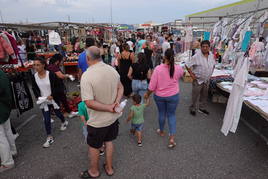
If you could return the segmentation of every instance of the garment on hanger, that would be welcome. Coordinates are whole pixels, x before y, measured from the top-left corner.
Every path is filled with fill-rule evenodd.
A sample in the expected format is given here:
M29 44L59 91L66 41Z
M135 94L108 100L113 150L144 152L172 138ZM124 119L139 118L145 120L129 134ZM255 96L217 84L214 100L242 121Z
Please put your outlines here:
M264 44L263 42L259 42L258 38L251 46L249 53L249 55L251 58L253 62L252 65L253 66L258 69L263 67L265 64L265 60L264 58L265 54L264 50L265 50Z
M185 30L186 31L185 42L188 43L193 41L193 33L192 26L188 26Z
M229 63L231 54L235 52L233 52L234 48L234 45L233 40L231 40L228 42L228 46L227 49L226 49L224 54L223 57L223 63Z
M11 81L11 85L13 89L16 107L19 109L20 114L21 114L33 108L33 102L31 94L28 86L22 74L20 73L13 77L12 77Z
M11 56L10 60L9 58L9 63L12 64L18 64L19 54L19 50L17 46L17 42L15 38L10 34L8 32L4 32L4 33L8 38L15 53L15 56Z
M244 36L241 47L241 49L244 53L245 52L249 49L248 48L252 34L252 31L247 31Z
M235 79L233 83L232 89L229 97L225 113L223 123L221 130L221 131L226 137L230 131L234 133L235 133L238 125L242 108L243 100L243 95L246 88L247 83L247 79L249 67L249 59L250 58L246 57L242 59L241 60L236 67L237 69L237 74L235 74Z
M49 45L60 45L61 43L61 38L59 34L60 33L58 33L54 31L50 31L49 34Z
M14 55L14 49L13 49L11 44L8 38L4 33L0 33L0 64L5 64L9 62L9 56Z

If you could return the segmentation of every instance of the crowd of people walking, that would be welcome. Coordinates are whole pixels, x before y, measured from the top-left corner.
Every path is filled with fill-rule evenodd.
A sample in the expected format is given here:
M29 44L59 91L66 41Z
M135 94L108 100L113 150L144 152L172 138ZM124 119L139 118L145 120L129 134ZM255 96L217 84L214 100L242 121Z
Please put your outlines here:
M134 34L129 38L123 38L113 39L108 51L110 55L104 56L102 49L104 44L100 44L96 39L89 37L85 40L85 50L80 54L78 62L82 102L78 106L78 112L82 122L83 134L89 147L90 168L80 173L80 178L95 178L100 176L99 165L99 155L105 153L107 157L103 166L107 175L112 176L115 172L112 164L114 147L113 142L118 136L119 126L119 118L123 114L126 101L122 102L122 99L132 99L132 104L126 121L131 123L131 127L130 132L137 137L137 145L142 148L142 132L144 125L144 114L146 107L150 105L150 97L153 93L153 98L158 110L158 121L159 127L156 131L161 137L168 136L169 141L167 147L171 149L176 146L175 133L176 135L176 110L179 103L180 95L179 80L184 74L184 69L179 65L175 65L175 57L183 51L182 44L179 37L174 41L172 34L143 34L136 36ZM43 145L44 149L50 147L54 141L51 129L51 114L53 111L61 121L60 131L66 130L69 123L60 110L61 104L71 116L73 112L69 109L66 98L66 92L63 80L69 77L60 70L60 65L63 60L62 56L58 54L51 58L48 65L46 60L41 58L35 58L34 65L35 74L33 75L32 82L33 91L42 112L47 139ZM187 64L187 69L194 80L192 94L193 103L190 107L190 114L195 115L198 110L208 115L209 113L206 108L206 101L208 87L208 83L214 69L215 61L212 55L209 51L210 47L209 41L203 41L201 44L201 50L196 53L191 61ZM11 136L10 124L9 120L10 108L8 103L9 99L4 99L0 101L0 105L6 108L4 120L0 119L0 133L1 138L0 147L1 165L0 172L14 167L14 161L11 156L16 154L16 149L14 140ZM2 84L6 83L5 75L1 71L0 90L0 95L9 95L8 89ZM168 132L164 132L166 120L168 124Z

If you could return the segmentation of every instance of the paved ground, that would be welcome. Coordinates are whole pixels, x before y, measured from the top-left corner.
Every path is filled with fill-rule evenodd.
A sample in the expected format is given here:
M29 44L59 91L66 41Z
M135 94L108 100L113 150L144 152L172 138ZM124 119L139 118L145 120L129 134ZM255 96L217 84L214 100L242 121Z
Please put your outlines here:
M220 133L225 107L224 105L210 103L208 108L211 113L209 117L199 114L195 117L188 115L188 106L190 102L191 84L181 82L181 95L180 104L177 110L177 147L173 150L167 149L167 137L162 138L156 135L157 123L157 111L154 102L147 110L145 116L144 145L142 148L137 147L135 140L129 133L129 125L125 123L127 113L119 120L121 121L119 138L115 141L116 148L114 160L115 175L111 178L121 179L130 178L221 178L268 178L268 153L267 146L261 142L258 146L254 145L259 138L245 126L241 122L236 134L230 134L227 138ZM18 126L24 121L28 119L34 114L37 114L29 123L20 130L20 136L16 141L19 154L15 161L17 168L0 175L0 179L19 179L23 178L28 179L32 178L35 179L41 178L48 179L77 179L80 171L86 169L88 164L87 157L87 146L83 142L83 138L80 126L80 122L78 118L71 119L68 130L64 132L59 131L60 124L59 120L53 124L53 133L55 138L55 142L49 149L43 149L42 145L45 139L45 133L40 110L36 108L30 112L25 113L20 121L14 120L15 125ZM101 178L108 178L101 168ZM101 165L105 159L102 156Z

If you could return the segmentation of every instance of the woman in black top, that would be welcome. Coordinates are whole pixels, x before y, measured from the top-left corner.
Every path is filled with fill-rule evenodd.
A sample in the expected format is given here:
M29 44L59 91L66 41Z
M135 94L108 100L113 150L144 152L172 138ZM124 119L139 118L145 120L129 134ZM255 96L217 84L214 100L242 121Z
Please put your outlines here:
M148 86L147 78L148 79L150 79L151 73L151 72L150 68L146 62L146 57L144 53L139 53L138 56L138 62L131 65L131 66L129 69L128 75L129 79L132 79L132 90L134 94L138 94L143 97L147 90Z
M61 71L60 66L63 60L63 56L60 54L56 54L49 60L49 64L47 68L47 69L52 72L55 73L59 80L60 85L59 86L61 89L56 96L55 101L63 105L64 108L67 113L69 114L68 117L71 118L75 116L74 112L72 112L67 101L66 90L66 88L63 80L69 78L69 75L65 74Z
M124 88L124 95L127 97L129 97L132 92L131 81L132 80L128 78L128 74L130 66L134 63L135 57L134 58L134 53L130 53L129 50L129 46L128 44L124 44L123 47L123 51L118 57L119 72L120 76L121 83L123 84Z
M153 68L152 58L153 50L151 46L151 42L150 41L146 41L145 43L144 52L146 59L146 63L150 69L154 69Z

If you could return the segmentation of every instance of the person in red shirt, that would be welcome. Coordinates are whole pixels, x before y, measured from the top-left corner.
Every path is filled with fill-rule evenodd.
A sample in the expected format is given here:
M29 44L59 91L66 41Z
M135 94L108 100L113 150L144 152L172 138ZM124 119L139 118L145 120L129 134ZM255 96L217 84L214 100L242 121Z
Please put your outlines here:
M74 117L77 114L74 112L72 112L68 104L66 94L66 88L63 80L69 78L69 75L63 73L60 68L60 64L61 64L63 60L63 56L59 54L55 54L54 57L53 55L49 61L49 64L47 68L50 71L54 72L59 79L60 79L62 89L60 93L57 95L57 99L54 100L57 101L62 104L65 110L69 115L67 116L70 118Z

